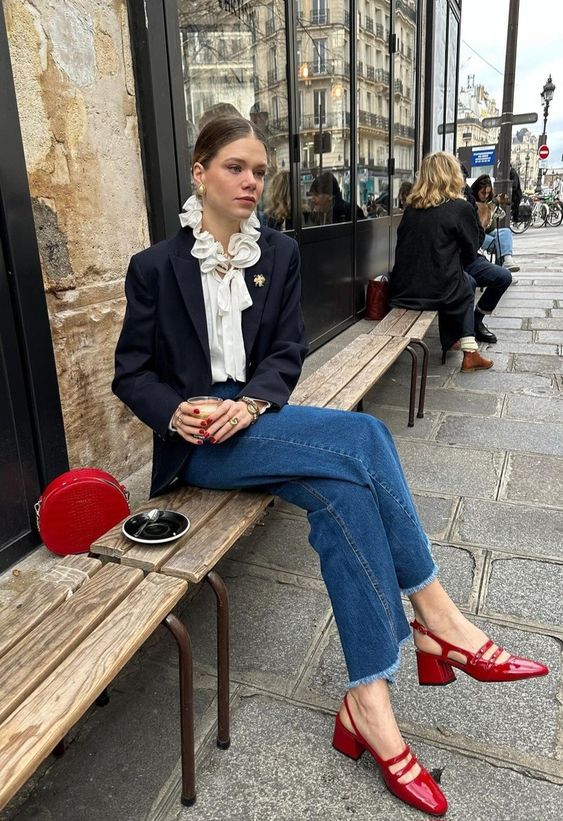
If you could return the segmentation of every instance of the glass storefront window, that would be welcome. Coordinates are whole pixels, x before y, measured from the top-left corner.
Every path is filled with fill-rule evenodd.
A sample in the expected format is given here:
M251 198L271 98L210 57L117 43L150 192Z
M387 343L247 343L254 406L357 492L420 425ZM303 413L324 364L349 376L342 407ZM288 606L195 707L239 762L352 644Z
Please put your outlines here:
M264 195L258 207L258 214L261 220L279 228L292 228L289 176L289 116L286 68L285 0L273 0L267 4L258 0L218 0L212 3L178 0L187 135L190 155L200 129L209 119L224 113L237 113L258 125L266 137L269 156L269 171Z
M415 168L415 101L416 79L418 68L416 60L417 26L418 0L397 0L396 5L397 10L395 31L397 39L397 51L395 55L394 104L394 140L395 174L393 184L393 208L399 211L404 207L404 201L414 180Z
M348 1L330 3L326 0L300 0L298 5L297 30L297 78L299 110L300 168L299 189L303 227L307 227L351 221L350 190L350 45L349 24L350 10Z
M389 37L391 5L390 0L373 0L360 7L358 18L358 56L357 65L358 87L357 95L358 111L357 201L365 216L371 218L387 217L390 211L389 180L387 163L390 155L389 126L392 98L390 86Z
M451 9L449 10L448 33L448 69L447 74L448 80L448 84L446 96L446 107L445 118L447 123L453 123L455 118L455 109L457 97L456 78L456 73L459 24ZM446 134L444 145L445 151L454 152L454 140L455 134L452 132Z
M444 126L444 106L445 74L447 54L447 43L446 39L447 23L447 0L438 0L435 4L434 13L433 71L434 82L432 90L433 94L432 99L433 103L431 115L432 121L431 151L438 151L443 149L443 135L437 129Z

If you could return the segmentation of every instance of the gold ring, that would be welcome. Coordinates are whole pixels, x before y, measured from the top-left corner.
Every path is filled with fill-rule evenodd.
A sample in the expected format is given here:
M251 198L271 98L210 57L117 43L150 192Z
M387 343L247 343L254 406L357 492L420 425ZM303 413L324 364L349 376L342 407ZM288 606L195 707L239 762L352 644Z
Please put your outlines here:
M233 417L229 419L230 424L234 426L236 426L237 425L239 421L237 417L235 416L233 416Z

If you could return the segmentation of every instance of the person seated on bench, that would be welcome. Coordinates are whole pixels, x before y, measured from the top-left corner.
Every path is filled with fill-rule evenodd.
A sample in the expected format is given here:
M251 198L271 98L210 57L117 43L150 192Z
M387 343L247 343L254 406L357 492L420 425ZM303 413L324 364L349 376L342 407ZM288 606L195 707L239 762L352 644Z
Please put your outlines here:
M452 680L454 666L478 679L505 681L548 673L544 665L507 654L462 615L437 580L437 569L404 477L393 441L383 423L366 414L287 404L299 377L307 348L300 304L300 263L297 243L289 236L259 224L254 212L263 190L268 158L265 140L256 126L240 118L222 118L204 126L194 148L192 171L197 193L186 201L180 220L183 227L175 236L132 257L126 279L127 308L116 352L114 391L155 434L151 494L158 494L180 483L214 489L258 489L278 496L307 510L311 543L319 555L322 573L332 604L349 674L349 689L336 720L333 742L336 749L357 759L367 749L380 765L388 788L405 802L436 815L445 812L448 803L434 780L409 751L393 716L388 687L399 666L400 648L410 633L400 594L408 595L415 611L414 633L421 683L436 684ZM206 420L191 412L186 397L218 394L224 400Z
M469 274L475 291L478 285L484 291L475 308L474 317L475 336L478 342L497 343L497 337L484 323L484 317L493 313L501 298L512 282L512 273L505 267L491 263L482 253L476 253L474 259L465 263L465 271ZM485 231L491 224L491 211L487 203L477 202L471 187L465 184L464 195L468 202L475 208L479 227L479 248L483 245L485 238ZM467 173L465 167L461 164L462 172L466 182Z
M477 255L479 232L475 210L464 198L462 192L464 184L460 166L456 158L447 152L437 152L424 157L398 228L395 261L390 278L390 303L392 307L438 311L440 337L444 361L448 349L458 342L463 352L462 371L468 372L492 367L493 361L480 355L475 337L474 316L474 284L463 268Z
M490 343L497 343L497 336L484 324L484 317L493 313L501 298L513 281L511 272L505 267L491 262L484 255L477 253L473 261L465 264L465 270L471 278L475 289L479 286L484 291L475 307L474 314L475 337L479 341ZM491 221L491 212L487 204L478 202L475 205L482 238L485 236L485 231Z
M497 258L502 259L502 265L510 271L515 272L521 270L513 258L513 234L509 227L495 228L495 214L499 219L504 218L505 214L499 199L494 193L490 176L485 174L478 177L471 186L471 190L477 203L485 203L489 206L491 213L490 225L485 229L486 233L481 247L486 251L496 250ZM510 199L506 205L510 206Z

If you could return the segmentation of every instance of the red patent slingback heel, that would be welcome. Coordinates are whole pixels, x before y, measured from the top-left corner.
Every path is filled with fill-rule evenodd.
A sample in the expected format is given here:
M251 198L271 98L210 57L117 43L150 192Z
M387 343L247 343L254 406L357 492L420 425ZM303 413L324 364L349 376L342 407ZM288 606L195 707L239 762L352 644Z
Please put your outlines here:
M441 816L446 813L448 806L447 800L440 788L429 773L419 763L420 771L409 783L401 783L400 779L410 771L417 762L416 756L412 754L407 744L399 755L387 760L382 759L363 737L358 730L350 711L347 694L344 699L344 705L353 728L354 733L346 728L337 713L332 744L335 749L357 761L366 750L371 754L381 771L385 783L390 792L406 803L431 815ZM406 759L405 765L395 772L391 772L390 768Z
M411 623L413 629L429 637L440 646L441 655L416 650L419 684L424 685L445 685L455 681L456 677L452 667L458 668L478 681L487 682L499 682L512 681L546 675L550 671L545 665L523 657L512 655L505 661L497 664L497 660L504 650L498 645L489 658L484 658L485 653L496 644L490 639L475 653L454 645L438 637L414 619ZM467 661L461 662L448 656L453 651L465 657Z

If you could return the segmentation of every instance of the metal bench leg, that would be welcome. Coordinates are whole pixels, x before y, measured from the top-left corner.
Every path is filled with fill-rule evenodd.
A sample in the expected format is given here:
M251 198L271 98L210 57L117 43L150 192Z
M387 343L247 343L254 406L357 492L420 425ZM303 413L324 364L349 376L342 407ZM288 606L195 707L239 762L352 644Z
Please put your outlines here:
M103 707L108 704L110 699L109 697L108 688L106 687L100 694L97 698L95 702L97 706Z
M356 406L355 410L358 412L363 412L364 410L363 398L361 399L360 399Z
M57 744L54 748L52 752L53 756L58 758L63 756L66 750L65 736Z
M412 340L413 343L419 345L423 351L423 359L421 373L421 378L417 418L424 418L424 407L429 361L429 350L427 344L421 340Z
M194 723L193 694L193 669L191 641L187 629L175 615L171 613L162 621L173 635L177 643L179 656L180 696L181 755L182 779L182 787L181 802L188 807L196 801L195 778Z
M217 746L222 749L227 749L230 745L230 726L229 703L230 684L229 680L230 672L230 641L229 602L227 589L222 579L216 571L211 571L206 575L206 579L214 591L217 602L217 665L218 687L218 721Z
M418 367L418 358L415 350L409 345L406 349L411 356L411 378L409 402L409 406L408 427L414 427L414 416L416 396L416 387Z

